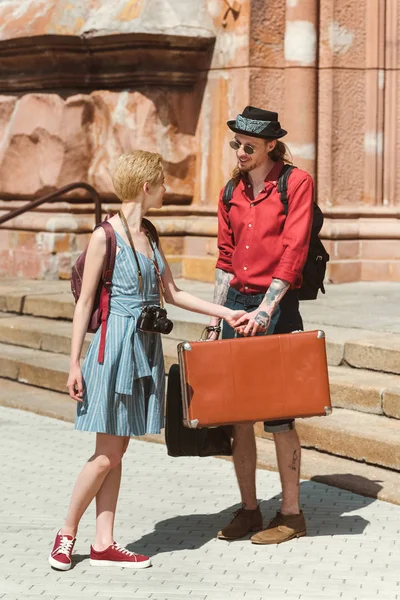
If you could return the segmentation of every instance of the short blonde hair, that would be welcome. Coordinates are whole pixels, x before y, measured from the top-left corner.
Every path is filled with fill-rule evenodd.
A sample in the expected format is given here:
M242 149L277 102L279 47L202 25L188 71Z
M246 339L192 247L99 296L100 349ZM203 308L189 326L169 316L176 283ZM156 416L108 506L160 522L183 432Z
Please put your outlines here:
M114 187L117 195L122 201L132 200L136 198L146 182L152 185L156 185L161 182L163 175L163 169L162 158L160 154L139 150L134 151L120 156L117 161L112 178Z

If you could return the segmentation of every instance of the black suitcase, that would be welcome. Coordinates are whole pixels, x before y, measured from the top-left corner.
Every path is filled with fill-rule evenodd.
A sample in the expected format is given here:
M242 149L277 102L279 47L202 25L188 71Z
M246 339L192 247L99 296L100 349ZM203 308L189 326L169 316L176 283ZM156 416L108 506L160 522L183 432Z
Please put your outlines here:
M232 428L229 426L223 426L212 428L189 429L183 426L183 413L180 374L180 369L178 364L173 364L169 370L167 387L166 408L165 436L168 455L175 457L186 456L197 456L201 457L212 456L232 456L231 434Z

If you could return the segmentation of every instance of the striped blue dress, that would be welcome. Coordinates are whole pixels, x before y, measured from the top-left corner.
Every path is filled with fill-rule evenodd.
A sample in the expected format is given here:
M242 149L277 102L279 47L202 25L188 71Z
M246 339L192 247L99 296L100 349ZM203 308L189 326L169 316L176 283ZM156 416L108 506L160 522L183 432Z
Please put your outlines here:
M143 297L140 293L136 262L131 248L116 231L117 251L112 281L112 289L106 339L104 363L98 364L98 355L100 340L100 328L96 333L87 352L82 368L84 385L83 402L77 404L77 412L75 429L121 436L134 436L159 433L164 424L164 398L165 378L163 354L160 334L138 331L136 327L137 320L142 310ZM143 280L144 305L159 304L159 288L153 261L141 253L137 253ZM156 247L156 258L162 273L164 269L162 257Z

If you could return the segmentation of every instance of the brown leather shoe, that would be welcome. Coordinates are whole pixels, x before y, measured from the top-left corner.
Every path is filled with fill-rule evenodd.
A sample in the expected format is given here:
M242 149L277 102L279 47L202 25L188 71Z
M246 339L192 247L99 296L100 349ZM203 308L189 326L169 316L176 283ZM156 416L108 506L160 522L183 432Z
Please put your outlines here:
M239 539L245 536L250 532L261 531L263 524L263 520L259 506L255 509L251 510L247 510L244 503L234 514L234 516L230 523L220 531L219 531L217 536L219 539L232 540Z
M258 533L250 538L252 543L257 544L279 544L286 541L306 535L306 524L302 510L298 515L282 515L279 510L275 517L270 522L266 529Z

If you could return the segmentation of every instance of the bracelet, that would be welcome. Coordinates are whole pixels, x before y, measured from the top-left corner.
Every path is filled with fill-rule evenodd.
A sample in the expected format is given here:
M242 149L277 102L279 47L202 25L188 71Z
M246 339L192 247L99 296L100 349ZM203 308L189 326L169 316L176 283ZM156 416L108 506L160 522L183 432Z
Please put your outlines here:
M218 325L216 326L209 325L204 329L208 332L215 332L220 333L221 331L221 326Z
M221 326L215 326L209 325L204 328L200 339L202 340L206 340L209 333L216 333L218 338L221 331Z

